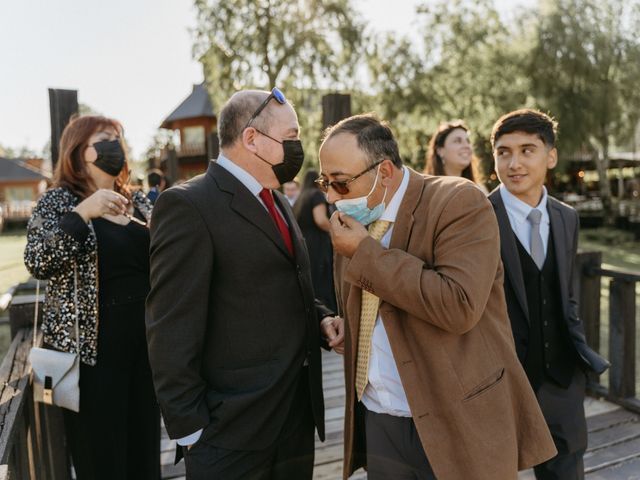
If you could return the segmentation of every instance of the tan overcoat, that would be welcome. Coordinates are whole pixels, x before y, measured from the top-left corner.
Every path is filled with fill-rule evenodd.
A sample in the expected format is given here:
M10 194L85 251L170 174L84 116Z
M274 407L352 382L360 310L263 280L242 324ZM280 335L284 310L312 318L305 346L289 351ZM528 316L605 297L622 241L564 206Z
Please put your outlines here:
M498 226L493 209L483 193L469 181L455 177L424 176L410 170L409 184L394 224L389 250L371 238L364 239L351 259L337 255L335 261L336 291L346 321L345 364L346 395L344 479L364 463L364 434L355 396L355 371L361 297L363 287L381 299L380 312L419 436L435 474L439 480L516 480L518 471L540 463L554 456L556 450L533 392L517 358L505 302Z

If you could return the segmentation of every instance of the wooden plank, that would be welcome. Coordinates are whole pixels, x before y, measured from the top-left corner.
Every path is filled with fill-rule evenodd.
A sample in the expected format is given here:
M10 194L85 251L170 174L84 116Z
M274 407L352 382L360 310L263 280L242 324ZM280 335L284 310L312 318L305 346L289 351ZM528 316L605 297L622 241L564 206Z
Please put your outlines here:
M611 365L609 376L609 389L612 396L622 398L635 397L635 366L636 358L635 354L636 328L635 323L636 319L635 308L636 297L635 290L635 283L614 278L610 283L610 341L609 354Z
M595 472L636 458L640 458L640 438L634 438L634 439L616 444L615 446L598 450L594 452L587 452L584 457L585 472Z
M640 458L634 458L632 459L615 464L595 472L590 472L585 475L587 480L637 480L640 476L639 474L640 470Z
M30 378L28 361L27 357L31 347L31 329L22 329L14 338L9 349L0 366L0 463L7 463L18 427L20 418L23 412L24 397L23 393L28 386Z
M621 408L610 412L587 418L587 424L589 435L600 430L609 428L612 426L630 422L638 422L638 415Z
M602 429L596 432L589 433L588 444L588 451L592 452L604 448L609 448L621 443L637 438L640 438L640 423L636 421L627 423L619 424L607 429Z

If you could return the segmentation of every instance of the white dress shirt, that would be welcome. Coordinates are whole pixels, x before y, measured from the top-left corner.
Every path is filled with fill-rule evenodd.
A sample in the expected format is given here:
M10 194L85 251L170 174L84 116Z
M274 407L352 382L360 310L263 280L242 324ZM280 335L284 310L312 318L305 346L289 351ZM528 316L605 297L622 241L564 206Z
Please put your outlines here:
M380 315L378 314L372 335L368 377L369 382L366 387L362 398L362 402L368 410L378 413L382 413L400 417L412 417L411 413L385 328ZM398 189L391 200L387 205L380 219L386 221L395 222L400 205L406 192L409 181L409 173L406 167L403 167L403 179ZM394 228L393 222L381 240L381 245L388 249Z
M263 207L267 210L267 207L259 196L259 194L264 188L254 177L245 170L227 158L221 153L220 153L216 162L220 166L229 172L237 179L253 194ZM192 434L178 439L177 440L178 445L185 446L194 444L198 441L204 429L200 429ZM282 218L287 221L280 211ZM277 203L275 208L278 208Z
M507 212L511 227L520 242L527 252L531 255L530 243L531 229L531 224L527 219L528 215L534 208L513 195L502 183L499 191ZM542 197L539 203L535 208L541 212L540 234L542 239L544 252L546 257L550 228L550 219L547 207L547 190L543 185L543 192Z

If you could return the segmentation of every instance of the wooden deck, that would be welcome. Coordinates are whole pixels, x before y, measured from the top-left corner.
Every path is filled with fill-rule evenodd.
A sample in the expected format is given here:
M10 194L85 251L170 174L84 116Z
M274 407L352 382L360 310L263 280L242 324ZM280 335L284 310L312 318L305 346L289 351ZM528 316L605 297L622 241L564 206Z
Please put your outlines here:
M640 416L609 402L588 398L585 403L589 432L589 448L585 458L586 479L591 480L640 480ZM333 353L323 352L323 369L325 401L326 441L322 443L316 440L316 466L314 472L314 480L341 480L342 462L342 441L344 398L344 377L341 357ZM162 447L162 471L163 479L184 480L184 461L174 467L173 462L175 442L169 439L163 430ZM529 471L520 473L518 480L535 480L533 473ZM366 480L366 473L361 470L352 476L352 480Z

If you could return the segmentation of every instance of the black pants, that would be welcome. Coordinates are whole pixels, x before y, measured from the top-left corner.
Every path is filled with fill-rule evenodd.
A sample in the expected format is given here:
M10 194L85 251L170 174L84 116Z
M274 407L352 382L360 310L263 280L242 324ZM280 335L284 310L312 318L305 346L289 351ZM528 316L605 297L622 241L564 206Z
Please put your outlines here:
M436 479L423 448L412 418L394 416L372 412L364 408L365 416L367 476L368 480L432 480Z
M65 410L65 427L76 475L78 480L160 480L160 426L159 409L155 398L147 352L144 325L144 301L101 308L98 343L98 357L96 366L81 364L80 373L80 413Z
M184 448L187 480L211 480L215 479L234 480L311 480L313 474L314 452L314 423L310 399L307 368L304 367L299 378L292 406L278 439L267 449L256 451L248 451L228 450L214 445L207 439L198 441L188 450Z
M584 467L583 456L587 447L587 428L584 409L585 389L586 378L584 372L577 368L571 383L566 390L550 382L544 382L536 393L537 398L558 452L556 456L534 468L535 475L538 480L584 480Z

